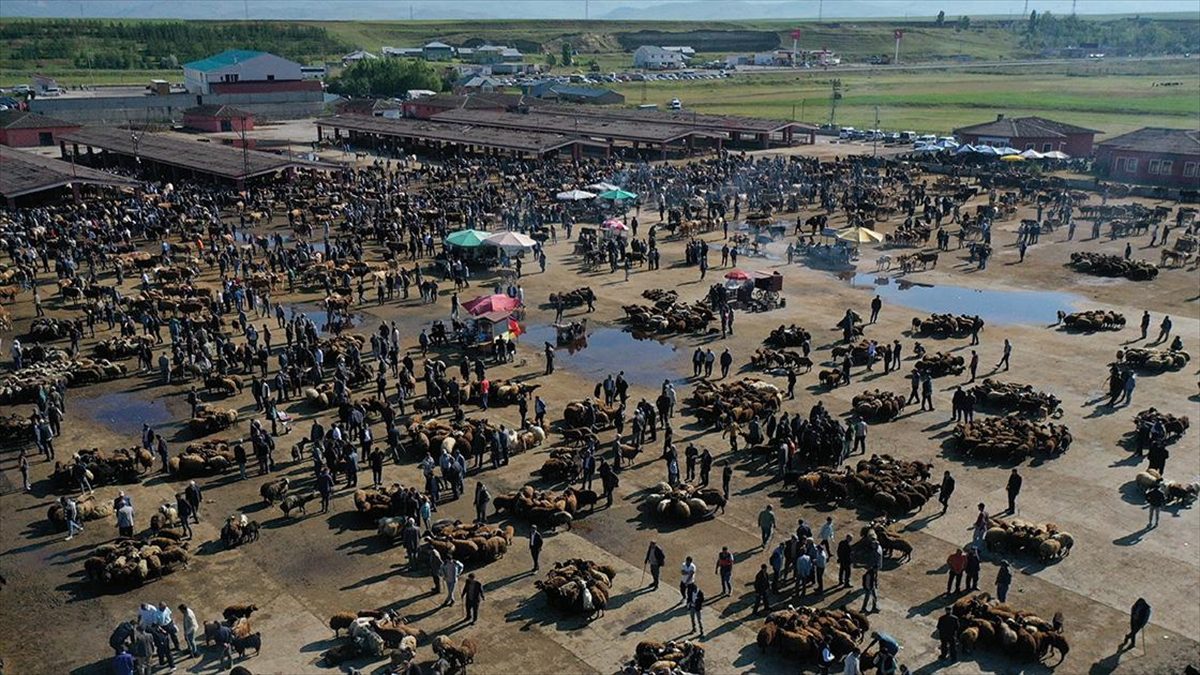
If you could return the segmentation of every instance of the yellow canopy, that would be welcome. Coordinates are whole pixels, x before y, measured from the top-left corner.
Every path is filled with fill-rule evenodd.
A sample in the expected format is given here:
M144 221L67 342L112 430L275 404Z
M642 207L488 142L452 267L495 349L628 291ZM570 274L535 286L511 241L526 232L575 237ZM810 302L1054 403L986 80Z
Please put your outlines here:
M1010 162L1020 162L1025 161L1025 158L1018 154L1014 154L1001 157L1001 161Z

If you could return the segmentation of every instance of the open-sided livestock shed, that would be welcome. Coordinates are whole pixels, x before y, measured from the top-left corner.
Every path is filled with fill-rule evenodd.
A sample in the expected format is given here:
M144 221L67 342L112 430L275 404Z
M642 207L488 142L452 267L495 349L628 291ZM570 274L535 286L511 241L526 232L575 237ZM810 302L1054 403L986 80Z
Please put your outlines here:
M326 128L332 129L336 138L342 138L343 131L352 141L370 137L378 142L390 142L414 149L457 150L487 154L508 153L539 158L568 149L576 156L588 141L579 137L534 130L522 131L504 131L465 124L406 118L390 119L354 115L322 119L317 122L318 138L324 138Z
M64 187L70 187L78 194L78 185L133 186L137 184L135 180L33 153L0 146L0 194L11 207L18 198Z
M574 116L609 120L666 125L705 131L721 136L732 143L751 139L767 147L772 142L790 145L798 133L807 137L807 142L813 143L816 127L798 121L730 115L703 114L685 110L638 109L573 105L533 102L529 107L530 113L541 115Z

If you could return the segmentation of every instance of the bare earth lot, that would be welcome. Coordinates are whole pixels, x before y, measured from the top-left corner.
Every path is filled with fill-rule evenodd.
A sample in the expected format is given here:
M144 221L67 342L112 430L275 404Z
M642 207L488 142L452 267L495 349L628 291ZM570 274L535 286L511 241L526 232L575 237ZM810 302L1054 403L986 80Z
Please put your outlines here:
M45 525L50 465L34 461L32 494L20 493L14 453L1 454L5 495L0 498L0 572L9 583L0 591L0 652L10 673L107 673L107 634L142 602L189 603L204 622L232 603L257 603L254 627L263 634L264 652L241 662L255 673L331 673L318 659L335 642L325 622L334 611L394 607L425 631L475 637L481 645L472 673L612 673L631 655L638 640L687 637L690 625L676 588L678 566L687 554L698 560L700 586L711 600L705 615L708 672L795 673L796 666L777 653L760 654L753 641L761 620L750 616L752 576L768 554L758 547L757 513L773 503L784 531L833 516L839 536L859 530L859 512L800 507L758 457L728 455L728 443L686 418L676 421L676 446L693 441L735 465L730 508L713 520L678 529L647 519L635 506L645 490L666 477L652 445L622 477L616 501L547 538L542 563L584 556L618 568L608 614L588 624L550 609L534 586L527 549L519 539L504 559L475 570L487 592L479 625L465 626L460 605L441 609L423 570L408 570L401 547L388 547L355 512L350 491L340 487L329 514L288 519L258 499L259 478L238 481L235 473L201 481L206 493L189 568L125 594L101 595L82 579L82 563L91 548L115 536L115 522L94 521L71 543ZM1164 270L1155 281L1140 283L1083 276L1063 266L1072 250L1122 252L1125 240L1066 240L1064 231L1044 236L1019 265L1014 240L1019 218L1003 221L994 239L997 252L986 271L975 272L962 251L944 255L937 269L908 275L910 282L984 290L1056 291L1080 296L1078 307L1123 311L1130 325L1120 332L1074 335L1050 327L1060 296L964 296L939 310L981 312L988 321L980 345L981 376L999 359L1003 338L1014 341L1012 368L1002 379L1031 384L1060 396L1075 442L1064 456L1022 467L1021 518L1057 524L1076 538L1073 554L1050 566L1019 556L1009 603L1047 617L1062 610L1071 651L1058 673L1177 673L1200 659L1200 508L1164 511L1160 528L1147 530L1144 500L1131 482L1138 468L1120 444L1136 412L1151 406L1200 420L1195 361L1181 372L1140 377L1132 407L1101 406L1107 364L1122 345L1137 341L1137 318L1148 308L1157 322L1167 312L1192 355L1200 349L1200 284L1195 270ZM868 452L923 459L952 472L959 483L946 516L930 507L901 523L916 550L910 562L885 565L873 627L890 632L902 641L901 661L915 673L1043 672L983 650L958 663L938 662L934 623L944 604L945 557L968 539L977 501L1002 512L1007 467L965 462L943 447L951 433L949 392L967 377L935 380L938 411L923 413L911 406L897 422L871 427ZM673 337L674 358L643 358L644 345L613 336L590 362L560 354L555 375L543 378L539 343L522 342L515 364L488 370L491 378L525 377L538 385L556 421L565 402L586 396L604 373L595 363L630 374L632 399L653 398L663 377L675 379L682 399L690 390L690 354L696 345L733 350L736 373L773 326L799 324L814 332L815 357L824 362L841 335L832 326L848 307L868 315L870 277L854 286L824 271L784 263L777 243L773 260L741 259L741 268L783 271L787 307L767 314L737 314L734 336ZM683 242L666 241L661 271L635 271L628 283L618 274L578 272L569 242L549 246L549 270L524 277L528 328L552 323L553 310L540 308L550 292L589 284L600 296L591 329L620 328L621 308L649 288L676 288L684 301L699 299L726 271L715 267L702 282L697 269L682 267ZM168 440L187 413L184 387L161 386L155 376L134 374L124 380L69 392L64 436L55 441L61 457L82 447L135 445L142 420L166 414ZM853 394L876 388L908 392L903 373L855 372L852 385L827 392L816 388L816 370L802 377L787 411L806 411L820 398L835 415L848 412ZM910 320L930 313L919 288L888 294L879 322L866 335L882 342L900 338L911 357ZM369 331L381 320L397 320L411 348L421 325L449 314L449 300L429 307L410 300L363 308ZM468 493L481 478L495 495L533 481L530 472L542 464L548 444L514 458L510 465L467 478ZM265 524L260 541L226 552L217 538L221 518L239 510ZM155 473L130 489L141 530L154 507L184 487ZM1117 654L1132 602L1141 595L1155 608L1144 646ZM1167 476L1189 482L1200 472L1196 429L1172 446ZM309 409L292 404L299 423L275 453L282 475L309 482L309 463L292 464L287 450L309 428ZM662 588L651 593L642 581L642 558L649 540L658 540L669 558ZM736 554L733 597L720 597L713 564L722 545ZM1031 318L1020 322L989 320L987 312L1006 302L1027 305ZM859 605L857 587L805 598L818 606ZM388 462L384 481L421 484L415 461L396 466ZM27 293L11 308L22 336L34 311ZM206 651L201 661L182 661L181 671L216 672L216 651ZM442 506L437 516L471 518L469 498ZM980 587L993 592L997 557L986 558ZM967 340L931 341L926 346L968 354ZM1135 257L1158 261L1147 237L1134 240ZM491 419L517 424L516 407L490 410ZM245 420L254 408L248 391L236 400ZM875 252L867 250L858 267L873 274ZM385 662L359 659L351 663L369 672ZM248 436L247 421L223 437ZM96 496L110 501L117 488L105 487ZM51 301L50 315L70 315Z

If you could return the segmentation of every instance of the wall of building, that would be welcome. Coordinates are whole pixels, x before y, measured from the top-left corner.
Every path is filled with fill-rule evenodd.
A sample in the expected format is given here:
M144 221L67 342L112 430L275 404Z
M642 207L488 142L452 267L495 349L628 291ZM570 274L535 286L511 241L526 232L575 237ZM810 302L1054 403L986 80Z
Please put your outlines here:
M41 145L41 133L51 133L51 142L46 145L52 146L57 144L59 135L69 133L79 128L78 127L46 127L42 128L0 129L0 144L12 147L36 147Z
M1160 185L1194 190L1200 188L1200 155L1192 155L1146 152L1121 149L1113 149L1099 146L1096 151L1096 173L1113 181L1153 185ZM1169 170L1164 170L1163 162L1171 162ZM1135 160L1137 165L1131 168L1129 160ZM1151 168L1157 169L1152 173Z
M323 91L310 91L239 94L220 94L200 95L181 93L162 96L118 96L112 97L36 99L30 102L30 110L60 119L86 125L121 124L132 122L151 122L162 123L182 120L182 110L203 104L230 105L262 117L273 119L296 119L314 116L322 112L324 105Z
M189 128L205 132L215 133L225 131L232 131L239 132L243 130L243 118L233 118L225 119L208 116L185 115L183 119L184 125ZM245 118L244 129L248 131L253 130L254 126L253 118ZM222 122L229 122L229 128L223 128Z
M236 74L239 81L301 80L301 64L270 54L264 54L225 67L202 72L188 68L184 68L185 86L192 93L208 93L210 85L222 82L226 75Z

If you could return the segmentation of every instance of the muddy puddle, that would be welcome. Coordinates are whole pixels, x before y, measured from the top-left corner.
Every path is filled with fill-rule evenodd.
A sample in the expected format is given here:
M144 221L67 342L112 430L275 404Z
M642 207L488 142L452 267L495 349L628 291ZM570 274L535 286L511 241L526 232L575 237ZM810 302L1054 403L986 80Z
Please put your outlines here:
M155 428L168 424L174 419L166 404L165 399L158 397L146 400L131 392L116 392L93 397L81 397L67 401L69 418L88 420L104 427L115 433L139 437L143 422Z
M932 313L945 313L978 315L986 322L996 324L1051 324L1057 322L1057 311L1074 311L1087 301L1081 296L1065 292L1022 290L982 290L950 285L935 285L895 278L885 274L863 273L844 273L837 276L852 286L869 290L881 296L885 304L892 303Z
M675 345L650 338L640 339L629 332L614 328L596 327L589 330L586 338L569 345L556 345L555 368L567 370L598 382L608 375L624 371L626 380L633 385L655 388L668 379L678 383L684 380L684 374L690 362L690 352L680 350ZM556 343L556 329L550 325L530 326L520 339L526 346L540 350L545 342Z

